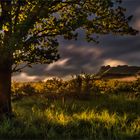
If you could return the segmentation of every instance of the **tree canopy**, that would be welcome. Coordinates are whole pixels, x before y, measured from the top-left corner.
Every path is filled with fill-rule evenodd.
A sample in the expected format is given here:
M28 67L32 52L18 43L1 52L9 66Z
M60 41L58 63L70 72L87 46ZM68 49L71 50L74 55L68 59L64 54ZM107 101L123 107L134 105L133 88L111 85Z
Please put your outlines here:
M0 118L4 115L9 117L12 115L11 96L11 80L12 72L18 71L32 64L46 63L48 64L58 60L59 56L58 50L59 44L58 37L61 36L65 39L77 39L78 33L78 29L84 30L86 41L92 41L97 42L96 35L113 33L122 35L127 34L134 35L138 32L132 28L129 23L132 17L133 16L126 17L124 8L120 6L121 0L0 0Z
M51 63L59 59L58 47L59 45L58 36L62 36L66 39L77 39L78 32L77 29L81 29L85 31L87 41L97 41L94 35L107 34L111 33L123 35L126 34L134 35L138 32L132 28L129 24L130 19L131 20L132 16L126 17L125 12L126 9L120 6L121 0L0 0L0 48L1 58L3 61L9 59L13 66L14 64L13 71L20 70L19 64L23 63L26 65L23 68L32 64L45 63Z

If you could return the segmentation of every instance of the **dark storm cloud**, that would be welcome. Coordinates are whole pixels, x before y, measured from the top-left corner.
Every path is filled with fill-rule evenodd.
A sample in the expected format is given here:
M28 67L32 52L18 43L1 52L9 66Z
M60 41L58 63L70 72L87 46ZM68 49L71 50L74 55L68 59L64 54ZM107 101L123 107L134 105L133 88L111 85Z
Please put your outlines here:
M116 36L112 35L102 36L100 38L100 44L97 45L92 43L88 43L84 40L82 31L79 32L79 37L78 41L67 41L60 38L60 46L59 50L60 52L61 58L58 62L48 65L37 65L35 66L31 69L26 69L25 71L28 75L25 76L35 76L35 79L44 78L48 76L57 76L64 77L68 75L79 73L82 71L91 73L97 71L101 65L108 64L121 64L136 65L140 65L140 35L134 36ZM127 8L127 10L126 15L130 15L133 14L134 16L133 20L130 24L137 29L140 30L140 0L123 0L123 2L122 6Z
M55 63L48 65L49 66L44 65L34 66L34 68L32 69L27 69L26 72L30 75L35 75L44 76L42 75L54 76L52 75L58 76L65 77L65 76L74 74L79 73L82 71L87 71L88 68L88 72L93 72L93 66L96 67L98 67L98 63L99 65L101 63L99 58L101 54L101 52L100 48L96 47L91 47L85 46L87 47L81 46L80 48L74 45L69 45L71 46L63 47L60 49L61 53L61 59Z
M128 54L128 55L132 53L133 52L140 52L140 39L139 41L140 36L136 36L138 37L131 37L119 39L115 38L113 40L113 36L112 38L109 39L111 40L107 39L107 38L102 41L101 45L102 49L105 52L102 55L102 57L117 57L119 56Z

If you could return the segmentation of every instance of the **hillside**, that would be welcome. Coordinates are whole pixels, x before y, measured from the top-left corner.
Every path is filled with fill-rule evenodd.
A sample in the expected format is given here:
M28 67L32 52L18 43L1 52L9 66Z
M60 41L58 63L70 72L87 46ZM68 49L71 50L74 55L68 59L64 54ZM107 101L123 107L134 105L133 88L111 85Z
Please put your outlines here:
M121 65L114 67L112 67L108 65L109 66L102 66L97 74L97 75L102 77L103 78L119 78L131 76L139 76L140 74L140 67L138 66L131 66L125 65L119 66Z

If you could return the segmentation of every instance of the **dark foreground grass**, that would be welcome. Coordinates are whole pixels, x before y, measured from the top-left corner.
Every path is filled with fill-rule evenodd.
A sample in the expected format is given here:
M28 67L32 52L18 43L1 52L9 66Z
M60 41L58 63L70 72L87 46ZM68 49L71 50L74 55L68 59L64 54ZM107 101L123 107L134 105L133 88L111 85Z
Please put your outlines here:
M103 95L101 94L97 96L92 96L89 100L67 99L65 101L60 99L55 100L51 100L39 95L29 97L25 97L20 100L13 102L13 105L15 116L12 120L4 120L0 125L0 138L3 139L47 139L51 140L66 139L82 139L87 140L85 139L100 140L140 140L140 98L130 98L124 95L125 94L119 95Z

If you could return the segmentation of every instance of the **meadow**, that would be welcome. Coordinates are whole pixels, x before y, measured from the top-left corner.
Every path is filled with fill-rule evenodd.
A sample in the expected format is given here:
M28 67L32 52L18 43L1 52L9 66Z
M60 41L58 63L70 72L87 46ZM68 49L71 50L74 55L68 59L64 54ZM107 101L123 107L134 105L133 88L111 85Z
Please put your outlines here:
M6 119L1 122L0 127L0 138L7 139L44 139L51 140L66 139L71 140L76 139L80 139L87 140L85 139L100 140L140 140L140 78L135 81L128 82L113 80L107 80L97 79L91 75L86 74L84 75L79 75L68 81L64 81L61 79L54 78L54 79L43 82L24 83L14 82L12 86L12 94L13 116L12 120Z

